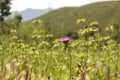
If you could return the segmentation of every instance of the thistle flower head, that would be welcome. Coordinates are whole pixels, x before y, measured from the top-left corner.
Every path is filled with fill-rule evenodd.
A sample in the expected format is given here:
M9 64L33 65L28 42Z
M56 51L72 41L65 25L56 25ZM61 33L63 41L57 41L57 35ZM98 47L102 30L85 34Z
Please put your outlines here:
M65 43L68 43L70 39L71 38L67 36L63 38L62 37L61 42Z
M50 80L50 76L48 76L48 80Z
M118 78L120 78L120 74L118 74Z
M34 51L37 49L34 47L30 48Z
M91 42L94 43L95 41L96 40L92 39Z
M77 65L79 69L81 66L82 65L78 63Z
M106 40L105 45L108 46L108 41L107 42Z

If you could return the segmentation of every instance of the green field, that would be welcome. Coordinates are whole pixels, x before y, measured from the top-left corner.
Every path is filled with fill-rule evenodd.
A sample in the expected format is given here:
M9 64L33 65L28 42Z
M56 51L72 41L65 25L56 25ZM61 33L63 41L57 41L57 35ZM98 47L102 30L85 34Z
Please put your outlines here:
M68 15L72 17L70 18L65 18L67 16L63 13L62 15L61 10L69 11L73 10L72 12L75 13L77 12L73 11L79 9L77 8L68 8L71 10L69 10L65 8L60 9L56 10L55 11L56 12L60 10L59 15L64 17L64 19L60 19L58 20L66 24L71 23L69 25L71 24L72 28L68 29L67 28L65 24L62 28L57 25L62 26L62 24L63 23L55 22L52 20L56 18L59 16L56 17L51 15L54 15L54 11L49 13L45 15L44 16L29 22L21 23L20 18L20 16L18 15L11 19L8 19L2 22L0 22L0 80L119 80L120 78L120 39L119 32L120 34L120 29L119 25L117 21L119 20L118 18L120 17L117 13L113 11L111 11L119 16L117 17L109 18L105 16L99 15L99 18L103 17L101 21L95 19L98 19L94 17L90 18L88 14L84 14L86 15L86 17L82 16L80 17L73 15ZM102 3L97 3L93 4L93 5L101 5L101 6L106 4L109 9L114 5L118 6L119 2L100 2ZM54 22L49 24L50 28L48 27L48 23L46 23L47 18L42 18L48 15L52 17L49 17L49 19ZM92 8L92 3L91 5L81 7L80 11L84 11L88 8ZM70 38L71 39L64 42L62 38L66 36ZM113 20L116 24L107 22L107 19ZM82 27L73 28L75 25L79 26L83 25L84 27L80 28ZM69 34L70 31L75 32L74 35ZM75 31L71 31L71 29L77 29ZM112 16L110 15L112 14L108 15L106 13L103 15ZM96 9L91 9L88 11L93 10L98 9L94 8ZM112 12L108 10L107 10L108 13ZM65 22L64 20L69 21L71 22ZM77 38L76 36L77 33Z
M78 33L81 38L76 40L72 39L66 44L66 43L61 42L61 38L57 38L55 39L53 34L49 34L45 31L42 30L32 29L32 33L30 33L29 38L26 37L27 39L20 37L18 32L15 28L10 31L10 34L5 36L5 35L1 36L0 53L0 78L3 80L54 80L70 80L70 75L75 80L118 80L119 78L120 70L119 65L120 67L119 61L120 63L120 44L115 41L117 40L113 40L111 36L107 35L103 36L102 37L97 26L99 22L93 22L87 27L86 27L78 32ZM116 31L116 29L112 26L105 28L104 32L109 33ZM76 22L79 22L79 24L84 21L84 19L80 19ZM26 30L29 29L28 27Z

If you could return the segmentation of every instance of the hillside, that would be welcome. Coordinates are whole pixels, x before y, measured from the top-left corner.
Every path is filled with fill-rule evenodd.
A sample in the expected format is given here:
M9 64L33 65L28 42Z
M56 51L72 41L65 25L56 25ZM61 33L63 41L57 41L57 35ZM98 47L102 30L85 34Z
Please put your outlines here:
M84 25L87 25L91 22L93 21L97 21L101 24L99 26L103 28L107 26L117 24L119 27L120 23L119 25L120 19L120 7L119 9L120 5L119 6L120 2L120 1L105 1L107 2L102 2L94 3L80 7L66 7L55 10L48 13L42 16L37 18L37 19L41 19L44 23L43 22L44 28L45 29L49 31L49 32L54 34L56 36L63 36L69 33L79 30L83 25L76 25L78 24L76 24L76 20L80 18L85 18L87 21L87 23L85 24Z

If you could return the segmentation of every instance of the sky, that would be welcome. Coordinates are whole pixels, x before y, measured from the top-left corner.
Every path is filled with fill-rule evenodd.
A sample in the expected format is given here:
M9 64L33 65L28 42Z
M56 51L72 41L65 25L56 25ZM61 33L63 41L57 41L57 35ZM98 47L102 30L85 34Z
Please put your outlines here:
M21 11L28 8L37 9L43 9L51 7L52 8L56 9L61 7L72 6L80 6L91 3L96 2L103 1L107 1L105 0L12 0L11 4L12 2L11 7L11 11Z

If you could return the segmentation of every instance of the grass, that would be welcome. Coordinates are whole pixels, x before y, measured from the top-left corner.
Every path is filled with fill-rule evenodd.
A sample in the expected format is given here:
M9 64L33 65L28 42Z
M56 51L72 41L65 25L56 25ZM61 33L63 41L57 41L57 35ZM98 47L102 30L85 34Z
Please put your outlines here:
M19 24L19 22L13 22L18 20L9 20L4 23L3 28L6 32L7 33L1 33L0 42L0 79L3 80L70 80L71 77L74 80L119 80L120 78L120 67L119 69L120 64L119 63L120 61L119 56L120 58L120 54L119 31L120 33L118 21L119 23L119 17L118 13L119 13L118 7L119 1L113 1L109 2L104 2L96 3L81 7L82 8L76 7L78 8L62 8L49 13L39 18L43 19L41 20L37 19L34 21L29 22L24 24ZM68 33L70 32L76 32L79 38L78 39L74 39L69 36L71 38L68 42L67 49L63 42L61 42L61 36L63 36ZM1 28L0 28L1 31L3 29ZM98 9L102 9L102 11L100 10Z
M54 36L52 34L44 33L41 29L40 33L39 30L34 29L32 33L31 32L30 40L25 41L18 36L18 32L16 30L12 30L8 37L4 38L4 42L1 38L2 43L0 46L0 72L0 76L1 80L29 80L70 80L70 77L74 79L75 80L116 80L120 78L118 76L120 73L119 65L120 59L119 60L120 55L120 51L119 53L120 48L120 44L119 44L108 35L102 36L99 32L99 28L97 29L94 27L98 25L94 21L94 25L92 22L90 27L88 27L81 30L83 31L78 32L81 37L80 39L76 40L71 39L69 42L70 46L69 45L68 51L70 51L70 54L65 52L64 45L60 40L62 40L60 38L56 39L50 39ZM105 32L109 31L111 32L115 28L111 29L105 30ZM88 35L92 32L94 32L94 35Z

